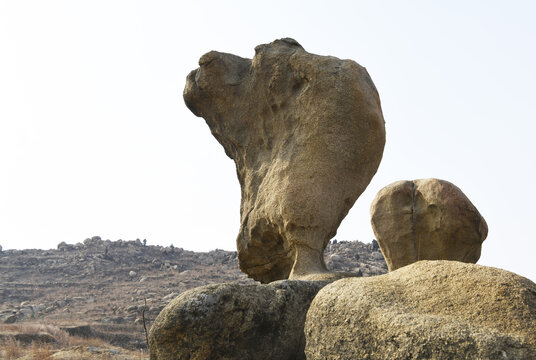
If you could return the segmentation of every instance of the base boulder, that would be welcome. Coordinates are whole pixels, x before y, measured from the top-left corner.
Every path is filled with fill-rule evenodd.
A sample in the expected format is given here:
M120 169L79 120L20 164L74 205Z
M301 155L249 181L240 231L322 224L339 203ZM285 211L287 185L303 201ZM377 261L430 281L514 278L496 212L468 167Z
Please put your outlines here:
M319 292L310 306L305 325L306 349L307 359L472 359L536 359L536 284L527 279L504 270L452 261L420 261L384 275L368 278L350 278L337 281L325 287Z
M328 282L318 281L299 281L283 280L264 285L219 284L199 287L183 293L169 303L160 313L150 331L149 340L151 360L173 359L304 359L304 349L305 343L303 329L307 310L316 293Z

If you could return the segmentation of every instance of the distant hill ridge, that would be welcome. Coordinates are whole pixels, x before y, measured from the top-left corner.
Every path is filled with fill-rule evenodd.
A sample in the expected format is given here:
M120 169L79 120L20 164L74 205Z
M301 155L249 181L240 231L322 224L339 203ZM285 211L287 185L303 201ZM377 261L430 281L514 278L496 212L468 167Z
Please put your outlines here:
M0 322L43 321L49 323L71 324L75 323L114 324L121 325L140 324L143 305L146 298L148 306L145 316L149 322L154 319L163 307L178 294L186 290L206 284L228 282L255 283L238 269L237 251L214 250L207 252L195 252L171 246L165 247L144 244L142 240L118 241L102 240L98 235L76 244L59 243L57 249L47 250L30 249L22 250L7 250L0 252ZM325 252L325 261L330 270L352 272L359 276L370 276L387 273L387 266L380 251L368 244L357 241L334 241L328 245Z

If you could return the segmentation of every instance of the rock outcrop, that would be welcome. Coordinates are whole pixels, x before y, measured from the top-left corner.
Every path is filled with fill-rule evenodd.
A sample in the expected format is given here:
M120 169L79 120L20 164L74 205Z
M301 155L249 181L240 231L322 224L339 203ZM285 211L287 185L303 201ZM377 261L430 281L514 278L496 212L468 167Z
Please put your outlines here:
M176 298L165 307L155 321L150 331L149 340L151 352L150 360L196 359L304 359L304 334L303 329L307 310L314 296L327 283L318 281L313 282L284 280L265 285L250 285L228 284L208 285L187 291Z
M348 211L369 183L380 163L385 142L385 128L378 94L366 70L353 61L309 54L295 40L286 38L256 47L253 60L213 51L201 56L198 69L188 75L184 95L185 103L194 114L205 119L212 133L235 163L241 188L241 224L237 240L239 267L250 277L267 284L225 284L204 286L182 293L165 307L155 321L149 336L151 359L445 359L536 359L536 283L506 271L470 264L479 260L481 246L487 235L487 225L478 211L460 189L446 181L434 179L397 182L381 190L372 204L372 223L378 242L370 246L375 260L381 261L384 255L390 273L370 278L348 278L325 285L339 277L381 273L384 268L365 266L345 268L341 265L351 253L333 252L339 244L335 241L324 251ZM328 273L325 258L332 269L349 270L353 273Z
M378 93L365 68L352 61L307 53L295 40L288 38L257 46L253 60L213 51L202 56L199 61L200 68L189 73L184 91L184 100L192 113L205 119L213 134L223 147L227 155L235 161L238 177L241 187L241 224L237 239L237 245L240 268L251 277L265 283L289 277L295 279L314 278L314 274L323 274L327 272L323 257L324 248L353 204L369 183L380 163L385 142L385 129Z
M323 288L314 299L308 312L305 327L307 359L455 359L536 359L536 284L527 279L504 270L452 261L421 261L390 273L370 278L352 278L339 280Z
M488 231L487 224L476 208L458 187L447 181L432 178L412 181L399 181L387 186L379 191L371 206L371 220L373 229L390 270L392 271L420 260L454 260L471 263L476 263L480 256L482 243L485 239Z

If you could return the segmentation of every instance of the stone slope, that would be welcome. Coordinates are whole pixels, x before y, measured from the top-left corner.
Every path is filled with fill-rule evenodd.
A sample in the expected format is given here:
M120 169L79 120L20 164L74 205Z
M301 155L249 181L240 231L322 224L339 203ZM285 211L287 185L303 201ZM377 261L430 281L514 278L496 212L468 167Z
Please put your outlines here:
M142 241L109 241L94 237L81 243L70 245L62 243L54 250L9 250L0 252L0 322L38 321L63 325L92 323L102 333L119 333L116 343L132 347L145 345L141 319L145 298L148 302L145 315L149 326L166 304L183 291L203 285L230 282L246 284L255 283L239 270L236 252L220 250L205 252L194 252L179 248L143 245ZM379 250L373 251L372 245L356 241L346 242L333 242L326 247L325 260L330 269L355 273L362 276L378 275L387 272L387 267ZM135 330L136 337L127 338Z

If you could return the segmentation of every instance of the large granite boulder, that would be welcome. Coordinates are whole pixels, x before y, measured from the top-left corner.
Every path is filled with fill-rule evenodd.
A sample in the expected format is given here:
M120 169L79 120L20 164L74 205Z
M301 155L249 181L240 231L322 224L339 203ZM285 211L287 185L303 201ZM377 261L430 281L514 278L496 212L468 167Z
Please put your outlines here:
M304 359L304 350L305 342L303 329L307 310L316 293L328 283L319 281L315 282L284 280L265 285L241 285L233 283L202 286L182 293L165 307L156 319L150 331L149 340L151 360L194 359L243 359L248 360L263 359Z
M307 53L295 40L288 38L257 46L253 60L211 50L199 59L200 68L189 73L184 91L184 102L194 114L205 119L213 135L222 145L227 155L235 161L238 177L241 187L241 223L237 239L240 268L252 278L264 282L287 278L304 279L327 273L323 258L324 249L353 204L369 183L376 171L382 157L385 140L385 129L378 93L365 68L352 61Z
M420 260L454 260L471 263L476 263L480 256L482 243L485 239L488 231L487 224L476 208L458 187L447 181L432 178L412 181L399 181L387 186L379 191L371 206L371 220L373 229L385 258L390 272L397 269Z
M307 359L388 359L392 360L413 359L536 359L536 284L527 279L504 270L452 261L420 261L384 275L368 278L350 278L337 281L323 288L314 299L307 315L305 330Z

